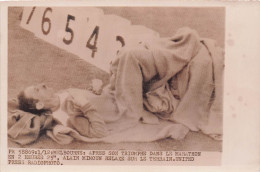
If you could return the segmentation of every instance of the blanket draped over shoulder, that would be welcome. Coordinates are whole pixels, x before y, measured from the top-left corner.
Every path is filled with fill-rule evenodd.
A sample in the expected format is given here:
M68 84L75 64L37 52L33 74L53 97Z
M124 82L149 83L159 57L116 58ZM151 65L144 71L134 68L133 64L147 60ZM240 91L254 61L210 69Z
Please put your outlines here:
M222 112L224 58L222 49L216 46L213 40L200 38L196 31L188 28L183 28L178 30L174 36L169 38L164 38L151 42L143 42L138 47L128 48L123 48L119 51L118 55L111 65L111 74L110 83L102 95L104 99L103 105L111 103L115 108L114 113L110 112L102 111L102 108L96 108L106 123L108 130L107 136L100 138L90 138L80 135L76 130L60 125L52 125L51 116L42 115L38 116L17 110L15 111L9 111L8 126L8 134L11 139L20 144L27 144L36 141L41 131L46 131L47 135L60 144L66 144L70 143L75 139L87 142L106 142L110 143L121 142L137 142L152 141L165 138L182 139L185 137L189 130L196 131L201 131L216 139L222 138ZM102 106L102 101L97 102L103 107Z

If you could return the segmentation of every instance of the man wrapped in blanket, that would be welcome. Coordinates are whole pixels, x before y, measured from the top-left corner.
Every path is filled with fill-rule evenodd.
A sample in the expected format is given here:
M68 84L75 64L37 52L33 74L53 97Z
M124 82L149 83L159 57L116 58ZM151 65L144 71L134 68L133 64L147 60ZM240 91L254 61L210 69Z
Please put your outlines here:
M163 38L149 42L144 42L136 47L123 47L119 52L116 58L111 65L111 72L110 83L103 92L101 96L94 95L86 90L70 89L55 94L52 89L43 84L27 87L19 96L20 109L34 113L36 112L30 110L50 110L56 122L62 125L74 129L84 136L92 138L104 137L109 133L107 127L111 130L113 129L118 131L133 127L140 122L151 124L160 124L159 118L179 123L193 131L198 131L200 130L216 139L221 139L222 131L222 110L223 76L224 64L222 50L215 46L213 40L202 39L198 36L197 32L188 28L183 28L178 30L174 36L169 38ZM110 126L109 122L113 122Z

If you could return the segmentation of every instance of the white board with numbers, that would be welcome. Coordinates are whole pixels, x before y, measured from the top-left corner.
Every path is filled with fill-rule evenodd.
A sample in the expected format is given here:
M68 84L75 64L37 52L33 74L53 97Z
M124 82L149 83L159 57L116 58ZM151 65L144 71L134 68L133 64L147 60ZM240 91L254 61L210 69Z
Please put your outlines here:
M118 50L124 46L132 46L139 43L139 42L159 38L159 34L156 32L144 26L136 25L131 25L130 21L119 16L113 15L105 15L102 9L91 7L75 7L71 8L63 7L24 7L21 23L21 27L34 33L38 37L58 47L77 55L81 58L87 61L105 71L109 71L109 64L115 57Z

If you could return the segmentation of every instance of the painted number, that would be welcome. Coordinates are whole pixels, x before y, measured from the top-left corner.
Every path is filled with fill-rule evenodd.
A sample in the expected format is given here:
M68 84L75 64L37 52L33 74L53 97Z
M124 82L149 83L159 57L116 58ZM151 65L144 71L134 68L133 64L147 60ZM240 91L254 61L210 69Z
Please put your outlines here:
M49 18L47 17L45 17L47 12L49 11L52 12L52 9L48 7L49 8L46 8L43 14L42 21L42 25L41 23L42 29L42 31L44 35L46 35L50 32L51 26L51 22ZM48 25L48 29L46 31L44 27L45 23L49 24Z
M116 41L119 41L121 44L123 48L125 46L125 42L122 36L116 36Z
M26 22L26 24L29 24L30 21L34 12L36 7L33 7L31 12Z
M64 38L63 37L63 42L68 45L69 44L73 41L74 36L74 32L73 31L69 26L69 24L70 20L74 20L75 22L75 16L69 15L67 17L67 22L66 26L65 31L70 33L70 35L71 35L69 40L68 40Z
M87 42L86 47L87 47L92 50L92 53L91 57L94 58L95 54L96 51L97 53L97 48L96 44L97 46L97 42L99 31L99 26L96 26ZM94 41L94 43L92 44L90 43L94 36L95 36Z

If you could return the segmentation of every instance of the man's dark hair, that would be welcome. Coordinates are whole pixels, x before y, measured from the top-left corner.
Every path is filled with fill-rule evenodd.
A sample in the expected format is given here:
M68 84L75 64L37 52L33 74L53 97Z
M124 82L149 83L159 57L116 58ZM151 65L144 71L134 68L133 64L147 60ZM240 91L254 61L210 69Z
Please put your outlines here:
M29 112L34 114L39 115L47 111L48 110L42 110L44 109L38 110L36 107L36 103L40 100L38 100L31 98L27 98L24 93L24 91L21 91L18 96L19 105L19 109L25 111L25 112Z

